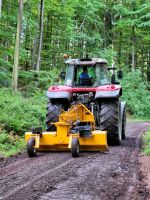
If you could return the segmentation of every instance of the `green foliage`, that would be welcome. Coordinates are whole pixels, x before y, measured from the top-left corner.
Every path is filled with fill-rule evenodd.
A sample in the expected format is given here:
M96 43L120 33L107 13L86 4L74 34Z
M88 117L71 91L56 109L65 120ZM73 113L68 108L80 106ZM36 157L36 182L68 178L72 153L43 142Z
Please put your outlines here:
M40 72L36 73L34 65L36 60L38 43L40 14L39 9L40 1L34 0L24 1L23 14L24 12L20 46L19 75L18 92L14 92L9 89L0 89L0 109L2 114L0 116L0 123L4 124L5 129L8 131L14 130L17 134L23 134L23 132L34 125L40 125L44 126L46 100L45 93L49 86L55 84L60 84L59 73L64 68L62 54L67 52L73 58L78 58L83 57L87 54L92 57L101 57L107 59L110 65L114 61L127 72L122 82L123 88L123 98L127 103L128 110L134 117L143 118L150 118L150 112L148 108L150 107L150 98L147 83L143 80L139 71L133 73L129 72L133 59L134 52L136 68L141 70L144 77L150 82L149 61L149 57L150 37L149 33L150 21L150 4L148 0L142 1L139 0L135 1L106 1L98 0L89 1L85 0L45 1L43 46L42 44ZM12 1L4 0L2 6L2 13L0 19L0 88L11 86L12 74L12 70L14 59L14 51L17 23L18 1ZM35 46L35 55L33 54Z
M41 64L40 69L45 70L49 70L49 66L57 67L59 68L62 63L61 57L62 53L69 53L73 57L80 57L84 56L88 53L93 56L108 56L109 62L111 64L111 57L113 57L114 53L117 61L119 60L119 64L123 64L127 63L131 66L131 40L133 37L133 26L135 33L134 33L136 56L137 60L136 63L139 68L141 64L141 58L146 68L148 63L149 47L150 36L149 35L150 19L149 8L150 10L150 5L149 1L126 1L102 1L92 0L94 1L80 0L74 1L70 0L62 1L51 1L45 1L44 24L44 29L43 46L41 54ZM30 0L24 2L24 7L23 11L24 15L23 20L23 27L21 36L20 57L20 67L23 71L25 69L28 71L33 70L33 66L31 66L33 59L33 50L35 42L39 35L39 11L40 1ZM7 62L13 65L14 57L14 48L16 31L17 15L18 3L15 1L4 0L2 8L2 14L0 22L1 27L0 32L0 53L1 55L0 62ZM110 51L113 44L113 53ZM37 51L38 42L36 45L36 55ZM148 58L144 58L145 55ZM6 68L10 68L7 65Z
M150 130L149 130L144 134L143 139L143 148L142 152L147 155L150 155Z
M11 82L11 75L10 70L12 70L12 66L11 63L10 63L7 61L1 58L0 59L0 87L4 86L6 87L10 86Z
M3 124L4 128L8 131L12 131L12 130L16 133L20 135L23 135L25 131L29 130L34 126L42 126L44 129L45 123L44 124L45 119L45 111L46 113L45 107L47 99L46 98L44 93L40 93L38 92L33 95L33 97L27 98L29 99L23 97L20 92L13 92L12 90L8 89L1 89L0 92L0 97L1 95L0 102L0 109L2 114L0 116L0 124Z
M10 135L6 132L5 131L1 131L0 134L0 156L7 157L11 156L22 151L25 147L25 143L23 138L17 137L19 136Z
M4 87L3 86L7 87L11 85L11 75L9 71L5 68L0 67L0 87Z
M50 87L48 86L55 84L59 79L60 70L56 68L52 68L54 69L49 69L49 71L45 71L45 70L37 72L32 70L28 71L19 71L19 90L23 92L26 96L34 96L34 92L35 94L38 90L40 92L45 91Z
M142 78L141 73L139 70L134 71L136 72L126 72L122 81L123 93L123 100L125 100L127 104L127 108L129 113L135 117L138 118L146 119L150 119L150 97L148 89L148 86L145 80Z

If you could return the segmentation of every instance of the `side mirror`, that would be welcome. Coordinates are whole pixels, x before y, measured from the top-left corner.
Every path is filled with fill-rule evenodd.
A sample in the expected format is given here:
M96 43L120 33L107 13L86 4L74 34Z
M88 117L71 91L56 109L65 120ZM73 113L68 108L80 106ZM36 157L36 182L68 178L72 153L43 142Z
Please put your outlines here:
M121 70L120 69L117 73L117 75L118 79L122 79L123 77L123 71Z
M115 74L112 74L111 79L111 83L114 84L120 84L120 82L116 81L116 79Z
M115 84L115 79L116 81L115 74L112 74L111 79L111 83L114 84Z
M65 79L66 73L67 72L61 72L60 74L60 78L63 79Z

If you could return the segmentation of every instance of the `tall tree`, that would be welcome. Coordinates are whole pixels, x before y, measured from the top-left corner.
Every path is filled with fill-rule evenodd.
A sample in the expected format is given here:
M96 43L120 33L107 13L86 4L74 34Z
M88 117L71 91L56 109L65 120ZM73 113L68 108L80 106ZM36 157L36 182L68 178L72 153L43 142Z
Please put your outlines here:
M25 0L23 5L24 15L23 26L21 38L20 55L19 64L20 65L19 78L24 74L24 70L28 71L32 69L36 70L36 62L37 64L37 70L47 70L51 67L59 68L59 66L63 66L63 60L61 57L62 53L68 53L73 57L85 56L88 52L90 56L105 57L111 64L113 56L118 62L119 66L123 66L129 69L140 69L144 77L149 77L150 71L149 63L150 35L150 16L149 12L150 8L150 4L149 0L139 0L135 1L123 0L98 0L89 1L85 0L65 0L60 1L56 0L44 1L38 0ZM0 0L2 11L0 22L0 73L7 71L8 73L9 83L6 85L10 85L11 79L11 73L15 56L14 52L17 27L17 18L16 14L18 10L18 1L6 0ZM43 33L43 39L41 44L39 38L42 38L42 34L40 16L44 20ZM40 13L44 9L44 15L40 14ZM40 60L42 60L41 67L40 64ZM41 3L43 3L43 9L42 8ZM37 54L39 55L37 60ZM112 51L112 46L114 47Z
M2 6L2 0L0 0L0 18L1 20L1 16Z
M12 82L12 86L14 90L17 90L18 80L18 74L19 58L20 43L21 37L22 24L23 10L23 0L19 0L18 18L17 29L16 39L15 50L14 62L13 73Z
M41 0L41 4L40 15L40 29L39 40L38 51L36 65L36 71L39 71L40 64L41 54L42 44L43 34L43 30L44 16L44 0Z

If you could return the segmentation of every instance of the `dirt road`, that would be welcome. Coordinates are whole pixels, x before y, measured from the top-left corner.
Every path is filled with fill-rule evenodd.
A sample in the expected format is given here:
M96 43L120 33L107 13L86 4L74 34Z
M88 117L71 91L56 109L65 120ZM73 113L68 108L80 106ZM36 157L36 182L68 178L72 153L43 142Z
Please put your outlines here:
M148 195L142 176L140 172L139 161L140 139L141 134L146 131L149 126L150 128L150 123L139 122L137 123L128 123L127 128L127 138L120 147L110 147L110 152L105 154L101 153L82 153L80 157L75 159L72 157L70 153L42 153L35 158L28 158L26 153L15 158L0 161L0 199L17 200L32 200L36 199L45 200L132 200L145 200Z

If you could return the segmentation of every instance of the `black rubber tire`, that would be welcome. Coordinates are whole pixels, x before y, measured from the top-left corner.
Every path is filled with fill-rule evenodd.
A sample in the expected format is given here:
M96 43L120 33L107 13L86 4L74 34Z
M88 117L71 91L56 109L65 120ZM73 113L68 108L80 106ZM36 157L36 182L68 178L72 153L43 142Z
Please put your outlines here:
M79 143L79 139L77 138L72 138L71 149L72 157L76 158L77 157L79 156L80 150Z
M57 122L58 120L58 116L60 115L62 108L63 110L63 105L59 104L53 104L50 102L49 101L47 107L46 122L46 131L56 131L56 129L55 125L49 123Z
M126 138L126 132L125 134L126 130L126 111L125 107L123 111L122 124L122 139L125 140Z
M103 131L107 131L107 140L109 145L120 145L121 143L121 133L120 125L119 120L120 122L119 115L120 117L119 108L119 101L115 100L114 101L108 100L110 101L101 102L101 106L100 117L100 129Z
M29 157L35 157L37 154L37 152L35 148L34 149L35 142L35 138L29 138L28 142L27 143L27 152Z

